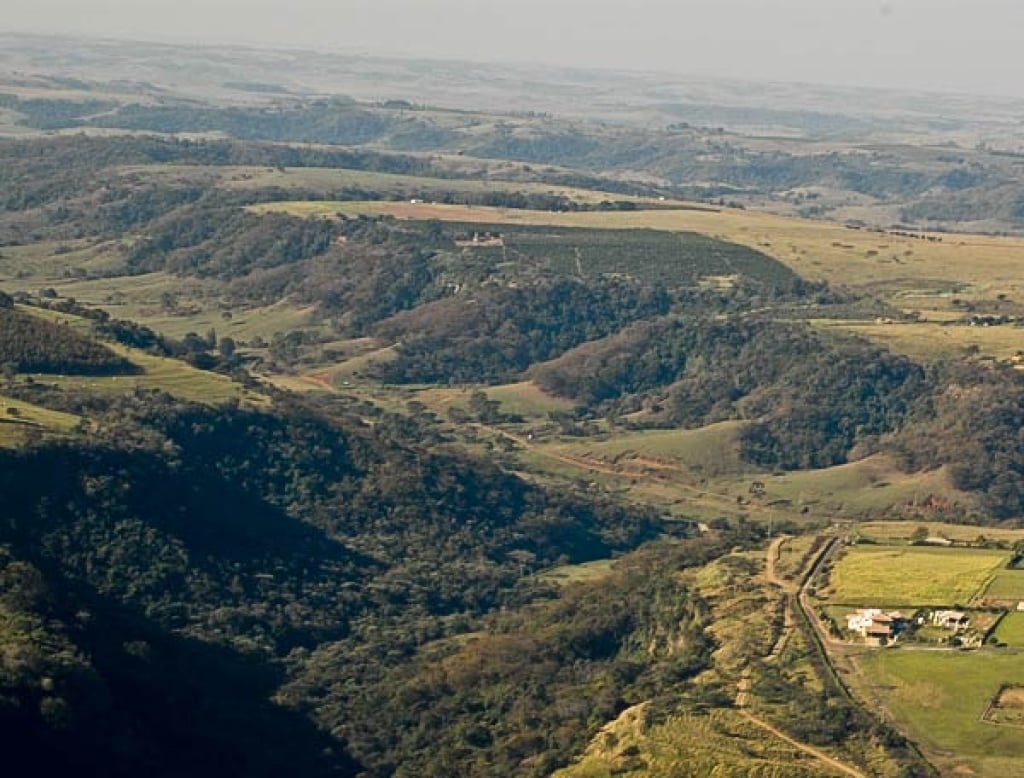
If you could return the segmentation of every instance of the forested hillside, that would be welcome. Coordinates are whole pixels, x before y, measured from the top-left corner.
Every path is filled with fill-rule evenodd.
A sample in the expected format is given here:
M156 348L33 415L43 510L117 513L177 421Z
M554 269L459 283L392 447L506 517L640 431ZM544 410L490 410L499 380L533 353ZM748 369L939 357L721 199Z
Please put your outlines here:
M529 112L496 114L293 94L246 80L232 105L180 98L149 85L60 84L69 91L0 94L0 121L18 135L0 138L0 714L8 763L34 765L40 774L414 777L549 776L563 768L661 776L652 764L783 776L796 759L802 775L824 774L832 757L875 778L925 778L929 770L905 737L852 695L802 604L861 519L914 519L926 541L939 520L960 520L987 550L1024 516L1024 381L1017 241L989 236L954 238L887 224L874 228L752 213L752 204L822 218L832 206L930 221L992 207L992 229L1011 226L1010 159L943 147L905 156L886 143L853 147L740 138L715 128L579 122ZM810 114L829 133L851 128ZM670 748L644 739L665 727Z

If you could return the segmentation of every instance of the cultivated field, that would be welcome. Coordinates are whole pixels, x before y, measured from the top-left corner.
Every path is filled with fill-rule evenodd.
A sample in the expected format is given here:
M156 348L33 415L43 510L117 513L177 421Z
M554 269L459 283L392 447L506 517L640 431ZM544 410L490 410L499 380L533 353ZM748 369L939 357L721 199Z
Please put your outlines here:
M848 548L835 564L831 574L827 594L829 600L835 604L862 605L883 604L887 607L966 604L1008 560L1009 552L984 550L919 547L892 547L859 545Z
M945 775L973 775L1006 778L1024 776L1024 732L1018 728L994 726L981 720L988 704L1004 684L1024 684L1024 657L1018 654L942 652L898 650L874 652L859 659L865 674L901 728L925 749L926 753Z

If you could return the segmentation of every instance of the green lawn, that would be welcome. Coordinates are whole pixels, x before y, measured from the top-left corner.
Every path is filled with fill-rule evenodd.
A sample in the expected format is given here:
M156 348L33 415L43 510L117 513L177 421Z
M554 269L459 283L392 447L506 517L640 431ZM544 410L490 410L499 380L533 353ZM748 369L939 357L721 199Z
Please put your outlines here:
M1024 648L1024 613L1015 612L1007 615L1000 623L996 631L996 637L1002 642L1010 646Z
M829 599L835 603L865 605L882 602L892 606L908 607L913 606L966 604L998 569L1008 561L1008 552L983 550L917 547L867 546L861 545L847 549L831 573Z
M981 718L989 702L1003 684L1024 684L1024 655L992 652L978 653L914 651L903 650L878 651L867 655L861 660L864 671L897 720L898 725L936 761L943 775L965 774L1005 778L1024 775L1024 729L1000 727L984 723ZM969 767L974 773L957 772L957 767Z

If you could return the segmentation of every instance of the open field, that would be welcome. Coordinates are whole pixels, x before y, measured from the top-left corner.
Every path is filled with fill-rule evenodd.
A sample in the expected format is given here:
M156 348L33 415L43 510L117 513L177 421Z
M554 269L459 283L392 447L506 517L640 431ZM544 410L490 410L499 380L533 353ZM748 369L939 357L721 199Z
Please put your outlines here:
M196 369L180 361L151 355L114 344L106 344L115 352L124 356L143 369L143 374L127 376L73 376L33 375L33 380L40 384L51 384L63 388L75 389L94 394L124 394L136 389L164 391L183 400L200 403L216 404L233 400L243 400L260 405L267 401L265 397L252 393L223 375Z
M739 472L749 468L740 462L737 437L743 426L743 422L729 421L691 430L655 430L618 433L606 440L591 439L569 444L553 444L548 447L553 450L608 462L633 461L640 465L677 464L710 476Z
M948 324L925 322L853 323L816 321L815 325L824 328L831 328L861 336L888 348L894 352L904 354L918 361L929 361L974 352L981 356L988 356L1002 360L1010 360L1024 348L1024 330L1014 326L973 327L962 323Z
M149 274L85 279L41 278L30 281L14 279L0 280L0 288L7 291L26 290L35 291L40 286L52 287L63 297L73 298L80 302L106 311L114 318L136 321L172 338L181 338L189 332L202 334L213 328L220 337L229 336L240 342L247 342L257 337L269 341L275 333L311 326L310 309L301 307L286 300L269 306L247 308L231 307L228 317L216 283L178 277L158 272ZM171 295L176 301L172 310L163 305L163 295Z
M1024 648L1024 613L1015 612L1006 615L1000 623L995 634L998 640L1012 647L1020 648Z
M654 199L530 181L504 180L493 177L497 171L489 171L485 178L440 178L335 168L295 167L281 169L273 167L242 166L148 165L122 167L120 172L127 177L170 184L182 184L198 180L215 183L219 186L232 189L257 189L261 188L338 190L348 187L376 190L381 193L409 198L428 193L481 194L489 192L535 194L561 196L582 204L592 205L607 201L623 201L672 207L707 208L699 205L674 201L666 203ZM500 166L508 173L523 175L521 164L508 163ZM254 206L253 210L262 210L263 206ZM294 212L302 215L303 209L299 208Z
M532 382L523 382L514 384L487 388L486 393L490 399L500 402L502 412L520 415L527 418L534 417L545 417L549 412L571 410L574 405L572 401L549 394Z
M784 510L801 510L806 507L811 515L853 518L873 518L887 511L901 513L931 496L939 496L952 502L970 501L970 497L954 489L945 469L919 473L905 473L899 470L891 460L880 454L859 461L824 469L792 472L781 475L765 474L751 475L742 479L721 480L714 483L715 489L747 497L752 480L760 480L765 486L765 495L759 502Z
M938 522L919 522L915 521L895 522L868 522L857 525L857 532L860 536L879 541L910 540L915 530L920 527L925 527L928 531L929 536L945 538L956 541L974 541L981 535L987 538L1011 543L1024 539L1024 530L951 524Z
M538 575L538 579L560 585L569 585L575 583L583 583L602 579L609 575L614 567L614 559L596 561L574 565L567 565L548 570Z
M991 600L1024 601L1024 570L999 570L985 592L984 597Z
M1021 272L1024 239L961 234L931 235L932 240L880 232L849 229L839 224L732 209L718 211L674 210L650 210L631 212L554 213L494 208L379 202L357 203L280 203L262 207L313 216L332 216L340 211L350 215L389 215L409 219L438 219L447 221L619 229L642 228L671 231L690 231L739 243L777 258L805 278L850 286L871 286L876 292L897 294L908 289L920 290L923 282L946 289L952 281L990 294L1005 293L1012 299L1024 300L1024 276Z
M40 433L61 435L69 432L75 428L82 419L78 416L54 411L8 397L0 396L0 448L17 446L24 442L27 436Z
M868 605L881 602L888 606L912 606L966 604L996 571L1008 561L1008 552L968 549L868 546L858 545L847 549L831 571L828 599L835 604Z
M65 241L48 241L0 248L0 281L8 288L25 288L31 284L46 280L59 280L65 278L65 270L74 269L80 272L108 273L117 271L122 265L122 258L119 252L120 243L116 241L69 240Z
M944 652L892 650L865 654L859 661L874 688L906 733L922 746L944 775L974 775L1007 778L1024 776L1024 733L1018 728L993 726L980 720L990 701L1003 684L1024 684L1024 656L1017 654Z

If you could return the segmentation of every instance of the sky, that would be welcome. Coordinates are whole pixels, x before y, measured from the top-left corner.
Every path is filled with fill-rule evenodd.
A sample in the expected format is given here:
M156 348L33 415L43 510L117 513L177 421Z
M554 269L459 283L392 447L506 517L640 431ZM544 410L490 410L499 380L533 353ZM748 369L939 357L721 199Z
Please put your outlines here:
M265 44L412 57L520 62L759 79L1024 96L1024 0L332 0L4 0L0 31L67 34L172 42Z

